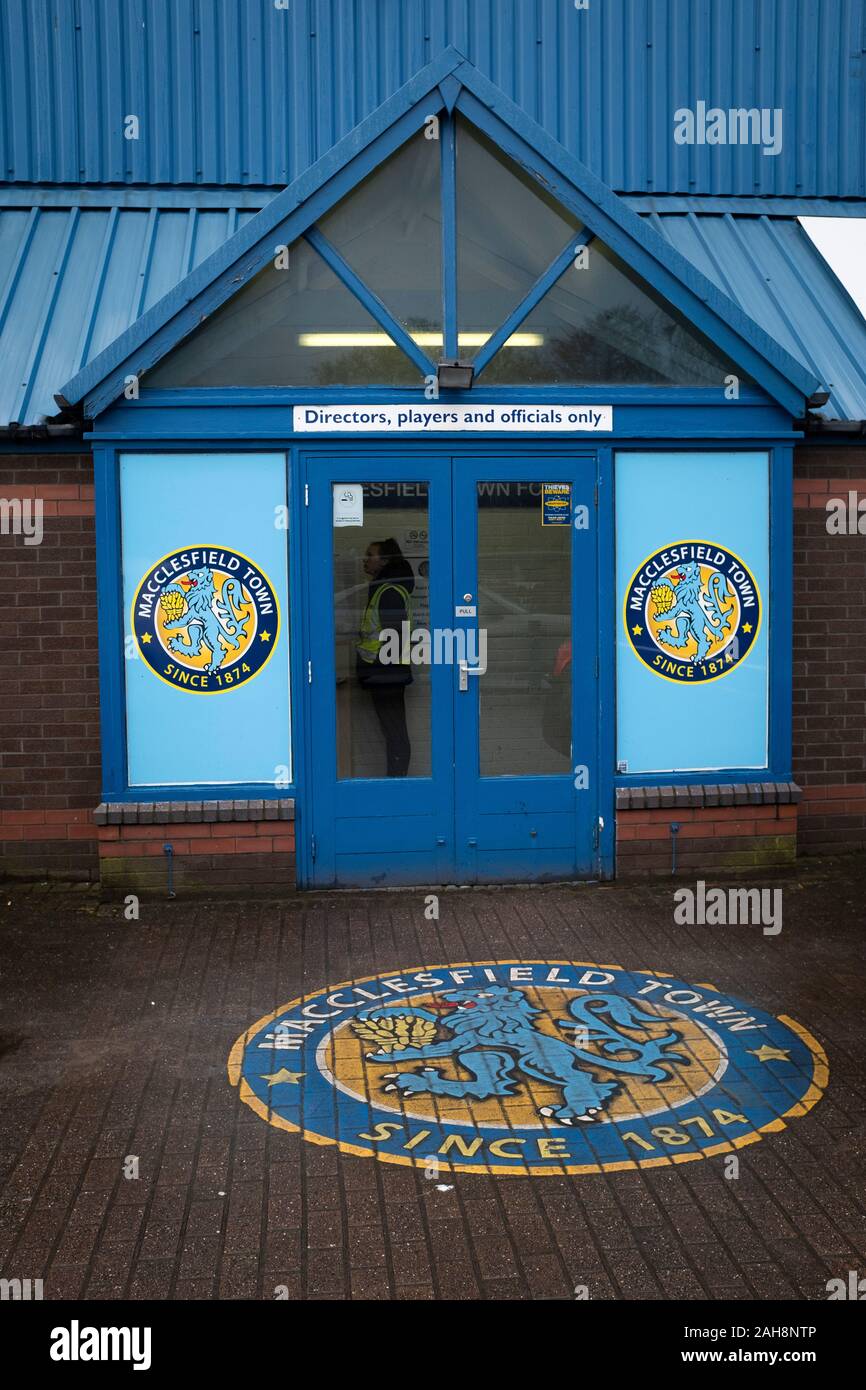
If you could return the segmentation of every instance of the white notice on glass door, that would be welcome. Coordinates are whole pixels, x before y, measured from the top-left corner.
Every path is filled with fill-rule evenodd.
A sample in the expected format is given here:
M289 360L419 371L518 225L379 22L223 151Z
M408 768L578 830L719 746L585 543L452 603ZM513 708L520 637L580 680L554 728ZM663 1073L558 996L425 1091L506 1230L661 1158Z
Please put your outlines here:
M333 527L363 526L363 484L333 484Z

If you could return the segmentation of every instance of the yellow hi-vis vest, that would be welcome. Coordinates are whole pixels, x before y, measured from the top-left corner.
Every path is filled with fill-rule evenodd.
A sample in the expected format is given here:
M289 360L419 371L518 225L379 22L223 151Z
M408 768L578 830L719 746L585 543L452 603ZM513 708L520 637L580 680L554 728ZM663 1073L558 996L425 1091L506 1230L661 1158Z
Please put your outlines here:
M405 605L406 619L411 628L412 609L409 591L403 585L385 580L374 592L368 600L362 619L359 639L355 647L362 661L368 664L374 664L377 660L382 644L379 635L381 631L380 608L381 596L386 589L392 589L397 592ZM400 633L401 664L409 664L409 652L403 648L408 647L408 643L404 644Z

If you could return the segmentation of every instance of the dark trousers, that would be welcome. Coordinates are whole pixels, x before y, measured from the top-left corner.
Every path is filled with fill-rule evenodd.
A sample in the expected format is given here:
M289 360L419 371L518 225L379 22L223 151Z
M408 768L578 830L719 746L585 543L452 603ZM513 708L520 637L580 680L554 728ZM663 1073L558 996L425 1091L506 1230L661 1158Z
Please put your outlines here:
M386 749L386 776L391 777L405 777L408 773L411 755L411 746L407 729L405 709L405 686L394 686L368 687L373 701L374 709L384 737Z

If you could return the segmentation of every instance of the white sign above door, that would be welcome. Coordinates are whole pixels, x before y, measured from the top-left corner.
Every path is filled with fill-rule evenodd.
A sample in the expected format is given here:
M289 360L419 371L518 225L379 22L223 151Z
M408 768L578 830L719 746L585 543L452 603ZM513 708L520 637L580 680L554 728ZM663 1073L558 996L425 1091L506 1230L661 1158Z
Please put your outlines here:
M302 405L293 407L293 427L296 432L351 433L433 433L462 431L485 432L611 432L613 428L613 406L536 404L518 405L463 404L451 405L425 402L411 405L358 405L350 404Z

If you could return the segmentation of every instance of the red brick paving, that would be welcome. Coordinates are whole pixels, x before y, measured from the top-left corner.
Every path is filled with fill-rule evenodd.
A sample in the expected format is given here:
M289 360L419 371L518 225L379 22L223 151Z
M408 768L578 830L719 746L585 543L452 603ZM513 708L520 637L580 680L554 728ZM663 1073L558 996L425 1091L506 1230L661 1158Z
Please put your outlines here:
M447 891L440 895L441 921L425 920L423 892L298 897L277 904L142 902L140 922L126 922L117 905L101 905L91 891L7 890L0 899L0 959L5 1003L0 1070L0 1263L3 1277L44 1278L46 1298L271 1299L279 1285L294 1299L568 1299L583 1284L592 1299L826 1299L826 1280L866 1269L863 861L812 864L772 883L784 888L784 929L777 938L752 927L678 927L673 922L672 885ZM632 1172L536 1178L453 1173L429 1182L422 1171L346 1155L269 1126L240 1102L226 1075L227 1052L243 1028L300 993L354 977L432 962L520 958L609 962L711 984L775 1013L788 1013L815 1034L830 1058L829 1092L806 1116L740 1153L740 1179L725 1180L722 1158ZM140 1178L122 1176L126 1155L139 1156Z

